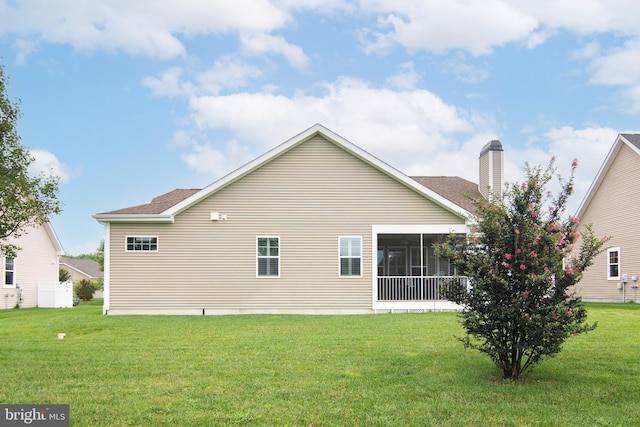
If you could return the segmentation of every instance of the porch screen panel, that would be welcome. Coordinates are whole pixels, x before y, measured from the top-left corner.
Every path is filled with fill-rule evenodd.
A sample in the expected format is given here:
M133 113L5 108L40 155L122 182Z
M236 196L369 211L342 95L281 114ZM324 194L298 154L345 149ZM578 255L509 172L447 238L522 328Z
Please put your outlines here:
M390 276L406 276L407 270L407 247L390 247L388 251L388 267Z
M426 264L427 260L427 247L422 248L422 255L421 252L421 247L411 247L411 267L410 271L412 276L427 276L427 268Z
M384 276L385 274L385 251L384 247L379 247L377 253L378 276Z

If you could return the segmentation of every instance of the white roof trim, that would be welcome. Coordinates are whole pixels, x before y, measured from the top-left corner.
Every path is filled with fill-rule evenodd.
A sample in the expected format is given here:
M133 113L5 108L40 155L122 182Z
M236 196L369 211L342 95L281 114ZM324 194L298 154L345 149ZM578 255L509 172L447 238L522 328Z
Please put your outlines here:
M175 216L163 213L161 214L97 214L93 215L93 218L102 223L119 222L119 223L138 222L172 223L174 222L174 217Z
M590 186L577 211L576 216L581 218L589 205L601 183L612 164L615 158L622 147L625 144L640 156L640 149L625 138L622 134L619 133L614 143Z
M60 256L64 254L64 250L60 241L51 223L46 221L43 225L51 242L56 250L56 254Z
M333 132L320 124L316 124L241 167L163 212L161 215L173 217L201 200L225 187L314 136L321 135L346 151L357 157L425 197L430 199L439 205L461 217L469 218L472 214L459 206L420 184L414 180ZM118 218L114 215L110 222L123 221L122 215ZM132 220L131 215L127 215L128 219ZM98 215L94 218L101 220Z

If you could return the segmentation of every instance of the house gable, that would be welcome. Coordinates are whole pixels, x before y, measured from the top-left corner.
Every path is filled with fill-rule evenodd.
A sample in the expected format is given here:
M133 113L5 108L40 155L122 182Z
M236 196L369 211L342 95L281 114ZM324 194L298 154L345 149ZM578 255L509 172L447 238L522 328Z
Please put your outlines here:
M242 178L265 166L279 157L312 139L319 136L356 158L369 165L415 192L437 204L461 218L467 218L470 212L454 202L429 188L424 186L319 124L316 124L308 129L217 181L202 190L175 190L158 197L148 204L94 215L97 220L103 222L126 222L135 221L148 222L152 221L163 222L172 222L177 215L212 194L221 190Z
M615 142L606 157L594 180L589 188L578 209L577 216L581 218L586 210L589 206L593 198L599 190L602 183L618 155L623 146L640 157L640 134L619 134Z
M640 276L640 247L637 243L640 239L640 229L632 209L640 196L640 190L635 179L629 178L640 175L640 135L620 134L616 140L579 208L577 215L581 220L581 224L592 224L595 235L612 237L606 246L620 248L620 272L628 275L630 284L633 276ZM619 287L620 280L608 280L607 252L605 251L596 257L593 264L585 272L582 279L576 286L576 290L582 298L588 301L620 301L630 298L631 294L624 295Z
M460 209L447 209L442 206L444 197L437 195L437 200L425 197L423 191L416 191L417 183L412 182L410 186L358 157L354 156L320 134L316 134L301 144L264 163L258 168L237 178L232 185L222 186L200 198L193 205L186 201L187 207L174 206L176 219L192 210L200 211L199 215L210 220L210 212L217 212L231 221L239 215L247 215L252 217L285 218L289 222L301 221L307 224L314 216L335 218L335 222L375 219L379 223L402 221L408 223L440 222L445 223L464 223L465 218ZM388 218L396 210L395 218ZM446 200L447 205L454 204Z

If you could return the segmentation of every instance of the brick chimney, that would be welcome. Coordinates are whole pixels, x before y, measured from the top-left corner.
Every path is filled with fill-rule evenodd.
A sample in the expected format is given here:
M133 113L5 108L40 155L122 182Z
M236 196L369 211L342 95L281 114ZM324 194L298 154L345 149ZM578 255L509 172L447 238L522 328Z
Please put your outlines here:
M504 166L503 159L503 148L500 140L492 140L483 147L480 153L479 160L479 181L478 188L483 197L491 200L493 195L500 196L503 184L503 170Z

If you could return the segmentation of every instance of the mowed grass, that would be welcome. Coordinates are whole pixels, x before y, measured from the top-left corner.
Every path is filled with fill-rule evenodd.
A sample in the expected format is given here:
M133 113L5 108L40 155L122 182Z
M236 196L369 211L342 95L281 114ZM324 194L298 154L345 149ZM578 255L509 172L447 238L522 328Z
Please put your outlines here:
M427 426L436 425L469 426L627 426L640 424L640 305L588 304L590 320L600 322L596 331L568 340L561 354L542 363L518 382L505 381L488 358L474 350L465 350L455 337L464 334L454 313L394 314L338 316L253 315L245 316L103 316L98 301L67 309L29 309L0 311L0 403L70 403L71 426L164 426ZM67 333L65 340L57 339L57 333Z

